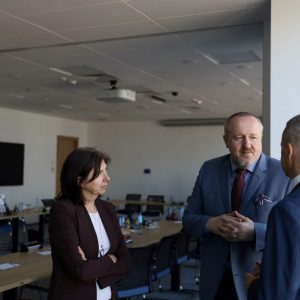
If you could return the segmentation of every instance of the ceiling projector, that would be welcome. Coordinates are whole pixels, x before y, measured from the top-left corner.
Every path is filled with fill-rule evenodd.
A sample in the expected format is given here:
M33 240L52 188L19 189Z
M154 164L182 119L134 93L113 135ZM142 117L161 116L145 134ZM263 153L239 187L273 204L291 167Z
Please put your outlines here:
M99 91L97 95L97 99L101 101L110 102L132 102L136 101L136 92L128 89L117 88L119 89L111 89L107 90Z

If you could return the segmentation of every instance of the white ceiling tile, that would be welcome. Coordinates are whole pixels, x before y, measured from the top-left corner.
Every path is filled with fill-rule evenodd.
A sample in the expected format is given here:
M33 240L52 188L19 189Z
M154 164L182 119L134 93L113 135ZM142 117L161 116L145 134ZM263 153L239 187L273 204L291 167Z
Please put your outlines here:
M0 36L1 38L7 36L13 36L16 38L25 34L36 34L43 33L43 30L33 25L12 17L6 16L2 16L4 17L0 17Z
M119 24L123 24L127 22L140 21L147 20L144 16L133 10L123 3L111 3L104 5L90 6L59 11L55 11L51 12L32 15L27 15L26 19L41 26L54 30L63 30L76 29L99 26L105 26Z
M1 10L8 12L12 14L21 15L40 13L43 13L53 11L89 6L121 2L121 0L62 0L64 1L58 0L45 1L37 0L22 0L21 4L19 0L12 0L8 1L1 1Z
M38 47L56 44L64 43L65 41L66 40L58 36L56 36L50 33L44 32L46 33L36 34L12 35L3 37L1 39L1 48L0 50L5 50L14 49L27 48Z
M166 118L223 117L238 110L248 110L256 114L261 114L262 62L251 63L252 68L242 67L237 64L215 65L203 55L235 55L242 52L251 51L262 58L263 25L240 26L250 22L257 22L262 20L264 16L263 10L256 12L264 1L260 0L247 1L233 0L185 0L138 0L126 1L102 0L54 0L50 1L24 0L21 6L19 0L11 0L0 3L0 33L1 37L0 54L0 106L13 108L73 119L97 121L101 119L116 120L157 120ZM115 105L96 100L98 91L111 88L109 76L117 77L117 87L138 89L137 99L135 103ZM75 74L64 79L62 74L50 71L48 67L55 67L60 69L73 70ZM96 70L93 76L78 75L76 70L89 68ZM166 100L161 106L152 102L152 95ZM198 107L192 99L197 97L204 102ZM6 49L26 47L26 50L12 51ZM241 77L250 82L249 87L242 83ZM100 73L107 73L105 78L95 74L98 69ZM175 97L171 93L175 91L179 94ZM177 32L171 35L167 30ZM80 44L84 39L87 44ZM220 24L227 25L221 29Z
M113 39L125 37L137 36L160 33L163 32L162 28L158 26L154 23L149 21L138 21L134 22L130 22L128 23L97 27L88 27L80 28L72 30L56 30L61 34L68 37L74 41L89 41L107 39Z
M16 56L26 59L32 59L32 60L37 62L41 59L45 59L67 58L71 56L89 55L91 52L85 48L80 45L70 45L68 46L50 47L38 48L29 50L12 52L11 53Z
M180 16L169 18L164 18L156 19L156 22L160 24L164 27L170 31L179 31L200 29L207 29L211 28L231 26L241 24L248 24L260 22L263 22L264 16L258 13L258 8L246 10L248 11L242 10L238 12L231 12L233 11L225 12L218 12L210 14L198 15L197 14L185 16Z
M241 2L240 0L234 0L226 1L222 0L206 1L201 1L201 3L197 0L184 0L186 1L178 0L131 0L130 4L144 13L154 19L169 17L211 13L241 9L247 9L253 7L259 7L265 3L265 0L250 0Z

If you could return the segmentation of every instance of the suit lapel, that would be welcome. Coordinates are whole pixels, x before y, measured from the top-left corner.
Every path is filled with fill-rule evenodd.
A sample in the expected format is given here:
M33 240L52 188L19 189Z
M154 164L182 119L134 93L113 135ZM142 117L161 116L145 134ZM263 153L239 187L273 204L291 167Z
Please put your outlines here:
M225 162L225 168L222 168L223 172L221 175L221 181L223 177L225 180L224 184L221 184L221 195L223 195L221 198L223 199L223 203L225 210L225 212L230 212L231 210L231 190L230 177L231 171L230 156L228 156L228 158Z
M110 214L108 214L107 209L102 201L104 200L96 200L96 205L101 218L103 224L110 242L110 249L112 249L114 244L115 244L115 240L113 239L114 235L112 233L114 226L112 226L111 221Z

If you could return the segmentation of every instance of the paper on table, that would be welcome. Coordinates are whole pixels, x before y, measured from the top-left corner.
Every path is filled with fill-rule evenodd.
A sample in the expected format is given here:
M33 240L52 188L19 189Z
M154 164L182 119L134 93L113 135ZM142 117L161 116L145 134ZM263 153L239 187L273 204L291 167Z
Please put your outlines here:
M43 255L51 255L51 250L43 250L45 251L41 251L37 252L38 254Z
M0 264L0 270L4 270L14 268L20 266L20 264L12 263L4 263Z

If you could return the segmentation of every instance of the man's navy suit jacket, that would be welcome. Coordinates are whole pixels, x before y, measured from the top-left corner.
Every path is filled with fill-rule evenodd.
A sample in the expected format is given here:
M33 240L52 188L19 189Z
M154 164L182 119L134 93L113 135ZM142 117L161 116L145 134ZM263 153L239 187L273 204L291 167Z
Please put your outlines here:
M200 238L201 242L200 300L213 300L225 270L229 268L233 273L235 285L239 300L243 300L247 299L247 293L244 280L244 273L254 271L256 261L260 261L264 247L266 225L269 212L273 206L285 196L289 182L282 169L279 161L262 154L257 164L253 174L249 174L250 177L247 183L240 209L240 213L249 218L254 222L255 230L255 241L229 242L217 235L207 232L205 225L209 218L231 212L231 165L230 154L210 160L203 164L198 175L189 204L185 212L183 220L183 225L187 232ZM255 200L262 196L271 201L262 204ZM230 256L230 267L228 264Z
M272 209L268 221L266 237L266 244L262 260L260 280L250 287L249 299L270 300L300 300L300 184L298 184L294 190Z

